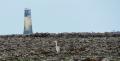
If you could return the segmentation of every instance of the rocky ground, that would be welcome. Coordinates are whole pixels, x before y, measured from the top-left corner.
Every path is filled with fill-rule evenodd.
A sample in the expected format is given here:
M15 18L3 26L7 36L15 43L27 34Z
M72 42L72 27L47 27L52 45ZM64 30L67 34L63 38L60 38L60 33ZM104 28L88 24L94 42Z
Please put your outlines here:
M92 58L101 57L105 57L111 60L112 61L120 61L120 37L85 37L87 38L81 37L66 38L62 37L37 37L31 36L33 37L26 36L28 37L25 36L21 37L0 37L0 61L71 61L80 61L86 58ZM58 46L60 46L60 53L56 53L55 46L55 42L52 41L58 41Z

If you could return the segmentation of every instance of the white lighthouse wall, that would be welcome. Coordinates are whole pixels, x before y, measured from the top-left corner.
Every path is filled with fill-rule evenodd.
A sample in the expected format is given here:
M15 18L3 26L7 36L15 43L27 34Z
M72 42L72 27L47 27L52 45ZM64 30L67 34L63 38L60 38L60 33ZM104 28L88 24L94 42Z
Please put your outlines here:
M24 20L24 33L27 34L31 34L32 32L32 22L31 17L25 17Z
M27 17L25 17L24 22L25 30L30 30L30 29L32 25L31 18Z

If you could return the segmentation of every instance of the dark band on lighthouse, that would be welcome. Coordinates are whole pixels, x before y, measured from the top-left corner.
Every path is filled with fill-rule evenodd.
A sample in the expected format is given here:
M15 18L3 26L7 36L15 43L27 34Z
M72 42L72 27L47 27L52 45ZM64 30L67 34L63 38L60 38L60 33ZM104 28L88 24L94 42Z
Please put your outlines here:
M25 9L24 16L25 17L26 17L30 16L31 18L31 10L29 9Z

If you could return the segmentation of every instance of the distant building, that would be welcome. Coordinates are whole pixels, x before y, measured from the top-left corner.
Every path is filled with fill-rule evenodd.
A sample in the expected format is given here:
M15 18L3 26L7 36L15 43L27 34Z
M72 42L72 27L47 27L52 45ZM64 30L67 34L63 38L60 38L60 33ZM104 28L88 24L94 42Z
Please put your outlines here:
M22 34L32 34L33 33L32 28L32 24L31 13L31 9L26 8L24 11L25 11L24 14L24 33Z

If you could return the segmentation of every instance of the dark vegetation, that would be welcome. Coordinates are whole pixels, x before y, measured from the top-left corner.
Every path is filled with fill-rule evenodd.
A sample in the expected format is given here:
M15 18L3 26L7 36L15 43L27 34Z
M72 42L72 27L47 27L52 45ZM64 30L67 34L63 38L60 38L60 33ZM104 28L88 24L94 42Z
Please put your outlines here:
M18 34L17 36L17 34L9 35L1 35L0 37L57 37L55 38L59 37L57 38L61 37L70 38L75 38L73 37L77 38L75 37L81 37L85 38L90 37L120 37L120 32L111 32L99 33L91 32L93 33L86 32L78 33L72 32L74 33L69 33L65 32L67 33L57 33L59 34L53 33L36 33L28 35L25 35L21 34L23 35Z
M1 35L0 38L0 61L46 61L44 60L49 61L67 61L71 60L76 61L84 61L89 60L87 61L93 60L93 61L95 60L90 58L92 58L98 57L96 58L103 57L108 58L112 61L120 61L120 32L114 32L96 33L87 33L83 32L85 33L57 33L59 34L51 33L37 33L29 35ZM55 48L55 43L52 41L58 41L58 46L60 46L60 52L61 53L57 54Z

